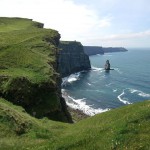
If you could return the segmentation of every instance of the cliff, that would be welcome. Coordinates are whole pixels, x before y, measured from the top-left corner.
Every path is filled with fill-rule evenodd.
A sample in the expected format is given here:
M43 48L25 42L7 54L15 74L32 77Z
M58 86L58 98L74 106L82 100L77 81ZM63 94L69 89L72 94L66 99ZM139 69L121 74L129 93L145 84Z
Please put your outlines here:
M92 46L84 46L84 52L89 56L94 55L107 53L116 52L124 52L128 51L128 50L122 47L106 47Z
M84 51L88 56L100 54L104 54L104 52L102 48L103 47L95 46L84 46Z
M76 72L77 72L90 69L91 67L89 58L84 52L82 44L80 42L72 41L61 41L59 45L59 47L61 50L59 52L59 60L58 64L59 72L60 72L62 77L64 77Z
M51 119L66 122L73 122L69 113L68 113L65 101L61 96L61 79L58 73L57 67L58 51L59 53L58 47L60 36L58 32L54 30L48 29L43 29L43 24L41 23L35 22L30 19L12 18L0 18L0 40L1 38L0 47L0 97L4 98L9 101L13 102L13 104L19 105L25 108L26 111L32 115L38 118L47 117Z
M122 47L104 47L102 48L104 52L105 53L118 52L124 52L128 51L128 50Z

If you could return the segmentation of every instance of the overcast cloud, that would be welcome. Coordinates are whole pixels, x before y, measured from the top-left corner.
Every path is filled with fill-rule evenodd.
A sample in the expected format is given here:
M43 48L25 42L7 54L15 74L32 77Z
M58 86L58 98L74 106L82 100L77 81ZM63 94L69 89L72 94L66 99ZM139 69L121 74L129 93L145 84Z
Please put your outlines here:
M148 0L138 0L134 1L124 0L125 1L119 0L72 0L0 0L0 17L21 17L33 19L40 22L44 23L46 28L50 28L58 30L61 35L61 40L74 40L81 41L85 45L109 46L142 47L150 47L150 1Z

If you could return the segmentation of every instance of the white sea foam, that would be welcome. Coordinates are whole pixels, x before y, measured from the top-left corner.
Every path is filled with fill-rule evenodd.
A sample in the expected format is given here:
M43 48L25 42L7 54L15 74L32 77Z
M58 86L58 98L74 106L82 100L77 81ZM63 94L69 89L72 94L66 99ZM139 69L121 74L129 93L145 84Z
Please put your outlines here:
M93 84L90 83L86 83L91 86Z
M71 107L71 108L78 109L82 111L86 114L92 116L96 114L104 112L109 110L108 108L104 109L98 108L99 109L92 108L92 105L87 105L86 102L86 98L79 99L75 99L67 94L63 88L62 93L62 94L66 101L67 105Z
M104 68L100 68L92 66L92 70L95 71L104 71Z
M150 97L150 94L147 94L143 92L142 92L138 94L139 96L144 97Z
M125 95L124 89L123 91L120 95L119 94L117 98L120 99L118 100L125 104L133 104L129 102L127 98L122 98L124 94Z
M114 56L112 55L108 53L109 54L106 53L102 56L110 56L108 57Z
M120 74L124 73L123 72L119 70L121 69L118 68L114 68L114 70L115 70Z
M143 97L145 97L150 98L150 94L146 93L145 93L142 91L134 89L129 89L130 93L133 93L131 94L135 93L140 96Z
M129 87L130 93L134 93L138 91L134 89L130 89Z
M113 89L113 92L117 92L117 89Z
M78 80L77 79L76 77L70 77L72 78L68 78L68 82L70 82L70 83Z
M80 72L77 73L73 74L70 75L70 76L62 78L62 86L66 85L68 82L71 83L75 81L79 80Z
M109 87L114 83L108 83L110 84L106 84L105 86Z
M68 77L64 77L63 79L62 77L62 85L61 83L62 86L66 85L67 81L68 81Z
M128 99L125 97L124 98L125 92L125 90L128 92L132 93L130 94L135 94L135 95L146 98L150 98L150 94L142 92L142 91L134 89L128 88L127 89L124 89L122 93L119 95L118 94L118 99L125 104L133 104L131 103L130 103Z

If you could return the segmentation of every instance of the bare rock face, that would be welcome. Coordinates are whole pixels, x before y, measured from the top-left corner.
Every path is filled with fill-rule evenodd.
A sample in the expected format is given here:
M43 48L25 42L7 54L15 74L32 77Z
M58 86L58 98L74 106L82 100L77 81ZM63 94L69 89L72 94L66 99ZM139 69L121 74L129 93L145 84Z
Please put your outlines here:
M84 46L84 51L88 56L95 55L99 54L102 55L106 53L119 52L124 52L128 51L128 50L122 47L107 47L93 46Z
M102 49L104 52L105 53L119 52L124 52L128 51L128 50L122 47L102 47Z
M104 53L103 48L99 46L84 46L84 51L88 56L100 54L103 55Z
M105 70L110 70L110 64L108 59L105 64Z
M85 54L83 48L82 44L80 42L72 41L65 41L61 42L59 46L61 50L60 49L58 65L58 69L62 77L68 76L69 75L73 73L85 70L89 70L91 67L90 61L88 55Z

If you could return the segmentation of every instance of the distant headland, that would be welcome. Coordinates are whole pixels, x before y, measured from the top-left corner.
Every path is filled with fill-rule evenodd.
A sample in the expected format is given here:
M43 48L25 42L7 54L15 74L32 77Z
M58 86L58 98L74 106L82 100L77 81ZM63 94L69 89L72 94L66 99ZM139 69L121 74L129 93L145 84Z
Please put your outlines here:
M128 50L122 47L108 47L94 46L84 46L84 51L88 56L93 55L101 54L115 52L124 52L128 51Z

